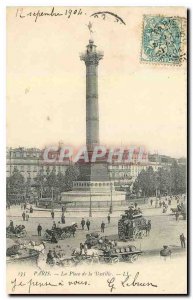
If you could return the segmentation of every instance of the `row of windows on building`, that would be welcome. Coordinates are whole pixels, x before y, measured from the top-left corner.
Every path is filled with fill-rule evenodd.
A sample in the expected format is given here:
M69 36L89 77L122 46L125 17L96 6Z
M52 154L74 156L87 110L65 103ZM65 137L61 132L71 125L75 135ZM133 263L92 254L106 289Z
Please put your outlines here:
M25 158L40 158L41 152L39 151L16 151L12 150L14 151L7 151L7 158L22 158L20 159Z
M56 172L62 172L66 170L66 166L44 166L30 165L15 165L9 166L8 164L7 169L7 173L13 172L14 169L16 169L21 172L39 172L41 169L44 172L51 172L54 168Z
M89 186L96 186L94 187L101 186L99 187L106 186L111 186L111 183L109 182L102 182L104 183L100 182L98 183L97 181L96 183L90 182L92 183L88 182L75 182L74 181L73 186L81 187L82 185L82 187Z

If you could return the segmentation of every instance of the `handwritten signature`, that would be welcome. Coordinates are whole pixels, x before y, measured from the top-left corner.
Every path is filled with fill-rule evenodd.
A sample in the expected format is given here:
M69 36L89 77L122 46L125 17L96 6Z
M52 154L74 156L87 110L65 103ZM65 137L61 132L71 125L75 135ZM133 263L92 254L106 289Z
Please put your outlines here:
M147 281L148 282L143 282L139 280L139 272L138 272L133 276L130 274L128 274L121 279L119 283L121 284L122 288L131 287L152 287L156 288L158 287L157 284ZM110 289L110 292L112 292L116 289L117 279L116 277L112 277L108 279L107 280L107 284Z

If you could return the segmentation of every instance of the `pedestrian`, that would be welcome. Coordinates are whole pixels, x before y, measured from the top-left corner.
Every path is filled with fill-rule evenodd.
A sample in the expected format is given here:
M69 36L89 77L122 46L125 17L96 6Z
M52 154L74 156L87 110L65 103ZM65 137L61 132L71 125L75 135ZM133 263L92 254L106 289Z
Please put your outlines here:
M62 207L62 211L64 214L65 210L65 207L63 205Z
M161 249L160 253L160 257L161 255L164 259L165 261L167 257L168 257L172 258L171 257L172 252L166 244L165 246L164 244L163 249Z
M176 221L179 221L179 212L177 211L175 215L176 219Z
M111 218L109 213L107 217L108 221L108 224L110 224L110 220Z
M31 205L30 208L30 213L33 213L33 209Z
M159 206L161 209L162 204L161 200L160 202L159 200Z
M23 207L24 209L25 210L27 206L25 202Z
M54 233L55 232L52 232L51 241L51 243L58 243L57 239Z
M27 222L29 219L29 215L27 211L26 210L25 218Z
M86 222L86 225L89 232L90 229L90 223L89 218Z
M54 211L52 209L51 214L52 219L54 219Z
M82 250L83 252L84 247L83 243L80 243L80 255L82 255Z
M101 226L101 232L104 233L105 225L104 221L102 221Z
M37 228L38 234L38 236L41 236L42 226L39 224Z
M146 226L146 236L149 236L149 234L151 230L151 220L148 220L148 222Z
M10 220L9 228L10 232L14 232L14 224L12 220Z
M134 206L136 209L138 204L136 202L135 201Z
M22 216L24 222L25 220L25 212L23 210Z
M54 220L53 223L52 230L55 230L56 228L56 224Z
M85 222L84 218L82 218L81 222L82 230L84 230Z
M180 236L181 247L184 248L185 248L185 238L183 232Z
M150 201L151 207L153 203L153 199L151 199Z
M61 218L61 223L64 224L65 224L65 218L64 213L63 211Z

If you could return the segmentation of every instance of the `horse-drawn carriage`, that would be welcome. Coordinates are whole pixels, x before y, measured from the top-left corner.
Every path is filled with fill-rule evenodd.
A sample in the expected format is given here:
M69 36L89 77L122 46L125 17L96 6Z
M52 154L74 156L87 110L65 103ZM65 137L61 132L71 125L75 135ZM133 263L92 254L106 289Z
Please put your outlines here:
M147 223L147 221L142 215L142 213L135 213L135 211L131 209L130 210L126 210L124 215L122 215L120 220L118 222L118 235L120 240L126 240L124 239L134 240L138 238L142 238L144 235L148 235L151 229L151 222L149 219Z
M94 232L86 235L86 240L84 244L86 244L87 248L89 249L93 248L101 250L108 250L108 249L113 247L117 245L117 242L113 240L108 239L106 236L100 236L98 233Z
M73 251L71 256L69 257L63 256L63 257L58 255L56 256L50 256L50 259L47 260L47 264L52 265L50 266L57 265L65 267L63 266L75 266L85 264L98 264L102 263L107 264L114 264L122 261L123 262L127 262L134 263L142 252L141 250L137 250L135 246L127 246L125 247L117 247L110 249L106 250L94 249L88 249L87 251L83 250L84 251L75 250Z
M23 225L16 225L15 227L13 226L8 226L6 229L6 237L8 238L12 238L16 237L18 238L22 237L26 237L27 231L26 233L25 226Z
M186 213L187 215L186 209L186 205L183 203L179 204L178 204L176 208L171 208L172 214L174 214L174 215L178 214L179 216L182 215L184 221L185 219L186 221Z
M36 263L40 252L44 252L42 251L45 250L45 246L43 242L37 245L36 243L31 241L28 243L20 243L16 240L17 241L14 241L8 238L7 240L6 259L7 263L17 263L24 262L28 263L28 262L32 263Z
M50 229L46 229L45 233L43 237L44 240L47 241L51 241L53 237L53 235L56 240L62 240L73 236L74 238L75 234L77 227L78 227L76 223L74 224L69 226L61 227L63 228L58 227Z
M84 250L82 253L74 251L72 257L74 261L74 263L78 264L87 263L108 263L112 264L120 262L129 262L133 263L134 262L138 259L139 255L141 255L142 251L137 249L134 245L128 245L124 247L119 246L109 247L105 249L89 249L85 252Z
M103 255L102 255L100 260L102 260L106 263L117 263L121 261L127 262L134 263L142 253L142 251L135 248L137 247L133 246L127 245L129 246L123 247L116 247L112 249L103 251Z

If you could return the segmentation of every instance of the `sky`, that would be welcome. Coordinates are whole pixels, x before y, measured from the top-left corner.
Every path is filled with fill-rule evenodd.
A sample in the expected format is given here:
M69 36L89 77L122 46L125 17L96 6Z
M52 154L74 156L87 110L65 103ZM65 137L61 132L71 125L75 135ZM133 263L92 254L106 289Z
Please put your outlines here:
M56 7L55 12L64 14L61 16L46 16L38 17L35 23L35 17L27 16L27 14L38 10L50 13L53 7L23 7L21 19L16 7L7 8L7 146L16 147L20 146L42 148L49 145L54 145L61 141L66 145L78 146L85 144L86 134L85 64L79 59L80 52L85 51L89 38L89 32L86 25L90 20L93 24L93 37L98 50L104 51L104 58L100 61L98 74L99 96L100 136L100 143L104 145L128 145L145 146L147 150L177 157L186 156L186 93L186 63L180 66L144 63L140 60L141 52L144 14L186 17L186 9L173 7L139 7L125 8L117 7L99 8L95 7L87 8L83 7L74 8ZM107 10L113 12L123 19L126 25L116 22L115 18L109 15L105 17L94 18L89 16L93 13ZM69 18L70 9L74 10ZM78 15L80 8L82 13Z

